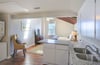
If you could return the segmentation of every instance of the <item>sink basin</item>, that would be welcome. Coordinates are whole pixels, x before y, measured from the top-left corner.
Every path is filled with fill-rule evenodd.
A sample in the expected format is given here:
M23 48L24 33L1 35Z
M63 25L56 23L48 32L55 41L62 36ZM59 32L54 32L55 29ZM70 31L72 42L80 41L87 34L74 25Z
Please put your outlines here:
M80 59L88 61L98 62L98 59L94 56L89 55L85 54L76 54L76 56Z
M82 48L74 48L74 51L78 53L90 54L92 54L88 49Z

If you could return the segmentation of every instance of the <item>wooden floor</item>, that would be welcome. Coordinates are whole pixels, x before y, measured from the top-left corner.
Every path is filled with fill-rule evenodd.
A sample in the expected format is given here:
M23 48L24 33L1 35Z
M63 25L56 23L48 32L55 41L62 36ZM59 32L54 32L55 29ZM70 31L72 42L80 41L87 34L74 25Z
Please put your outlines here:
M19 52L15 57L15 58L6 59L6 60L0 62L0 65L42 65L42 55L39 55L26 52L26 57L24 57L22 52ZM32 48L32 47L31 46L31 48ZM28 50L29 50L29 49L28 48Z

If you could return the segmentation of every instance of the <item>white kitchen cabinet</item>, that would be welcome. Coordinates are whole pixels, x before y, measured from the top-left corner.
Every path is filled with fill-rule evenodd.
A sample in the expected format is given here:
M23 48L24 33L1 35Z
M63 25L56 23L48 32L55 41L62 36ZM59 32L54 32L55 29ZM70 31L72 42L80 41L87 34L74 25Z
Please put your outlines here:
M69 62L68 55L68 47L70 46L56 44L44 44L43 47L44 53L43 58L43 62L44 60L43 64L47 64L58 65L68 65L68 60Z
M5 42L0 42L0 61L1 61L7 58L7 43Z
M60 45L56 45L56 49L55 53L56 55L55 56L56 60L55 60L57 65L68 65L68 60L69 62L68 55L68 46Z
M51 65L55 64L55 44L43 44L43 53L44 51L43 58L43 64L53 64Z
M68 52L64 50L56 50L56 64L59 65L68 65Z

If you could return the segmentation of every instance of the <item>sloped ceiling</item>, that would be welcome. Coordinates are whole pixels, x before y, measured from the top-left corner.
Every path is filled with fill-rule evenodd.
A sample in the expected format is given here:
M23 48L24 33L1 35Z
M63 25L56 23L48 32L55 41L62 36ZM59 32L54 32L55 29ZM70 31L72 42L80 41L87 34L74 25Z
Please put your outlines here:
M72 24L76 24L77 22L76 18L77 19L76 17L59 17L57 18L66 22L68 22Z

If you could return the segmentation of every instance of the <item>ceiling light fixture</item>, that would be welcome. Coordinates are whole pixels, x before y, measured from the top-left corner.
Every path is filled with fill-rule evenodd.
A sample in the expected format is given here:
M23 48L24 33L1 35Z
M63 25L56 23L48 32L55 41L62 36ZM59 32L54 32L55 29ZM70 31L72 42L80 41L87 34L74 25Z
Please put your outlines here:
M24 9L25 12L29 12L29 10L28 9Z
M33 9L40 9L40 7L36 7Z

